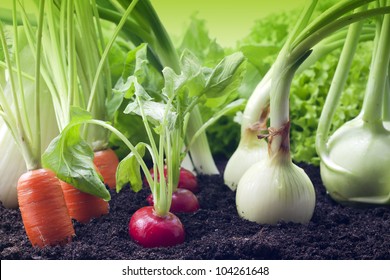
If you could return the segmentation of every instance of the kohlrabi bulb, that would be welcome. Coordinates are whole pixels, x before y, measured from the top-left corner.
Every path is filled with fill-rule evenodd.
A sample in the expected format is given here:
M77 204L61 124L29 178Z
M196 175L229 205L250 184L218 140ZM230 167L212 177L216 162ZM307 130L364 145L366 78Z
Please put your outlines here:
M365 122L360 118L356 118L339 128L328 141L328 150L329 160L340 167L346 170L347 172L337 171L328 166L325 162L321 162L321 176L324 184L328 192L333 199L342 203L351 203L386 204L390 204L390 131L385 129L382 122L374 123L369 123Z
M302 223L308 223L313 215L315 204L315 193L313 185L306 173L300 168L292 163L290 159L283 161L267 158L266 159L253 165L242 177L238 184L236 196L236 202L238 214L243 218L251 221L263 224L275 224L280 221Z

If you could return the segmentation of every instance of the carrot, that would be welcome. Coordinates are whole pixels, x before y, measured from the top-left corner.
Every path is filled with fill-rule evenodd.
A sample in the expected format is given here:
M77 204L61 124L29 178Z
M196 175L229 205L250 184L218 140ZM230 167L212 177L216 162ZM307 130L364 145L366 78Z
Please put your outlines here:
M108 202L98 197L82 192L71 185L65 182L61 181L61 185L65 200L69 213L70 217L82 223L88 223L92 218L96 218L106 214L109 212L109 206Z
M71 219L69 215L61 188L60 182L53 172L45 169L36 169L25 173L21 176L18 182L17 190L19 207L26 233L30 241L33 246L43 247L49 245L64 244L70 242L72 238L75 234Z
M108 149L104 150L95 152L94 157L94 163L96 167L102 176L105 184L110 188L113 189L117 188L116 187L116 170L119 163L118 157L112 149Z

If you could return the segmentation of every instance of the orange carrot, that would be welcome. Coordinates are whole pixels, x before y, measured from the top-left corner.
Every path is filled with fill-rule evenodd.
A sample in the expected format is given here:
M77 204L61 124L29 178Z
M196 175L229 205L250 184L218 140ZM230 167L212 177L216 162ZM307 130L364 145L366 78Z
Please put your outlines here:
M116 188L116 170L119 163L118 157L112 149L108 149L104 150L95 152L94 157L94 163L98 170L101 174L103 178L104 182L109 188L114 189Z
M21 212L23 223L28 237L32 245L42 247L50 245L64 244L70 242L72 238L75 234L71 219L69 215L61 188L60 182L53 172L45 169L38 169L24 173L19 179L17 188L19 208Z
M109 206L108 202L98 197L82 192L71 185L65 182L61 181L61 185L65 200L69 213L70 217L82 223L88 223L92 218L96 218L106 214L109 212Z

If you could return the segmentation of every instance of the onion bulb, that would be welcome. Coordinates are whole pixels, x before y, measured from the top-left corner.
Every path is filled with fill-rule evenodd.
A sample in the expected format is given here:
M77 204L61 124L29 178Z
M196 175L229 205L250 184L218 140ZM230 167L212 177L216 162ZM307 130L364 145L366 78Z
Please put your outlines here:
M245 172L238 184L236 196L236 201L238 214L243 218L251 221L263 224L275 224L280 221L302 223L304 224L309 222L313 214L315 205L315 195L314 188L309 178L303 170L297 166L288 158L280 159L285 155L277 154L272 158L266 157L266 159L255 164Z
M245 172L247 170L253 165L258 162L261 162L267 155L267 144L265 140L259 140L256 135L252 137L241 138L239 145L229 160L226 166L224 173L224 182L232 191L236 190L239 181Z

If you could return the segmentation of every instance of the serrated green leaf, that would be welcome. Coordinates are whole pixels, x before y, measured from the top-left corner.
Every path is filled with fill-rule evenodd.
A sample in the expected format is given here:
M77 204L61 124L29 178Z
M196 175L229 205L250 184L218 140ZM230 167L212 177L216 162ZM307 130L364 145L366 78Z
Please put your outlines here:
M147 59L147 44L143 43L144 44L141 44L137 47L133 49L128 53L125 61L124 68L122 74L122 78L125 79L130 76L133 75L137 77L140 81L142 83L146 76L146 70L148 62Z
M238 52L224 58L214 69L209 77L207 81L206 86L203 92L208 98L218 98L223 96L227 96L237 89L242 81L245 70L245 58L242 53Z
M117 168L116 177L116 183L117 181L116 190L117 192L121 191L126 184L130 182L130 186L133 191L137 192L142 189L142 179L140 169L140 165L134 153L132 152L126 156L119 164ZM134 147L142 158L145 154L145 149L147 144L141 142Z

